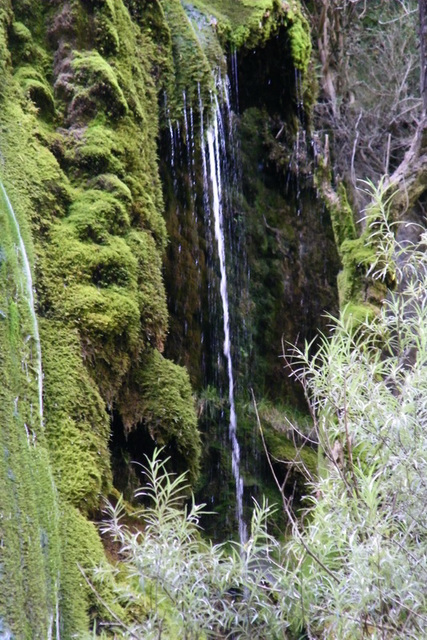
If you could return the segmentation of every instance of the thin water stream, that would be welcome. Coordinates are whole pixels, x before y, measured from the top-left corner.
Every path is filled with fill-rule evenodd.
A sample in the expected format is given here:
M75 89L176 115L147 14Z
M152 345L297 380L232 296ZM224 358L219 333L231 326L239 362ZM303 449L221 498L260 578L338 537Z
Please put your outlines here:
M240 543L245 543L247 539L247 531L243 516L243 481L240 470L240 448L237 436L237 421L234 396L234 384L233 365L231 352L230 321L227 278L223 206L224 193L221 172L221 153L225 141L219 137L222 130L222 118L220 109L217 99L215 99L214 121L207 133L207 138L209 161L209 170L212 189L212 207L214 218L215 237L217 245L221 278L220 285L220 291L222 304L224 337L223 352L226 359L229 390L229 407L230 411L229 424L229 435L232 451L232 470L236 488L236 512L238 524Z
M20 226L6 191L1 181L0 186L7 208L10 220L12 224L18 243L19 252L21 256L22 263L22 267L28 303L32 324L33 337L35 345L36 355L36 366L38 390L39 414L41 426L43 426L43 384L42 361L39 331L38 322L35 310L35 306L33 284L31 270L28 257L23 239L20 230Z
M59 519L56 490L51 469L40 453L41 444L36 445L36 436L30 438L28 428L24 421L24 426L27 433L27 442L30 449L30 456L27 460L27 468L31 468L34 479L46 478L50 484L51 490L49 508L50 512L48 517L44 506L36 502L39 497L35 489L32 498L32 505L40 519L38 523L32 514L32 536L39 534L41 540L45 536L45 548L40 548L40 554L45 557L48 589L51 593L52 601L46 613L47 624L45 629L47 640L60 640L60 582L59 567L57 575L50 570L55 561L53 556L60 551L55 546L55 542L47 537L46 529L47 525L43 520L48 518L52 531L57 530ZM38 320L35 309L35 301L32 275L28 256L18 220L4 186L0 181L0 197L4 204L10 228L12 240L16 247L16 262L21 272L17 284L21 286L23 295L28 306L29 316L31 320L31 338L34 344L33 357L35 361L34 367L38 390L39 420L41 429L43 429L43 383L42 360ZM24 517L31 517L22 511L22 498L16 498L17 510L16 515L19 528ZM23 559L25 555L22 549L26 544L25 539L26 533L23 529L19 537L23 536L23 541L20 540L20 551ZM19 418L18 395L15 399L14 417ZM27 372L27 363L23 361L20 366ZM46 553L52 553L51 559L47 559ZM38 466L42 460L46 466L42 467ZM15 387L15 393L19 393L19 389ZM30 494L33 487L28 487ZM20 419L17 424L22 424ZM19 456L19 451L14 452Z

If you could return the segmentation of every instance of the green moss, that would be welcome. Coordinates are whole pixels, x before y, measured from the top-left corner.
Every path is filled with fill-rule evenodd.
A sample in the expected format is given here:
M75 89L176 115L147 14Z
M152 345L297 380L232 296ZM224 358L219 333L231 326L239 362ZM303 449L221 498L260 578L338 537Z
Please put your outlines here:
M98 561L104 554L95 530L84 517L98 509L100 496L111 488L108 445L109 421L105 406L119 400L125 406L124 380L136 369L133 393L145 401L143 421L176 452L182 468L190 466L193 479L198 467L199 443L191 390L185 371L160 357L147 355L153 345L162 350L167 328L167 310L161 271L161 253L167 244L157 158L158 112L156 77L172 63L167 50L168 29L160 10L152 22L147 10L139 25L133 23L122 1L54 3L15 1L15 26L9 5L0 7L0 71L4 77L0 90L1 172L16 209L34 273L41 327L44 376L45 432L35 425L37 390L31 370L32 340L22 340L30 333L19 282L20 265L0 279L0 341L2 392L0 454L5 460L0 464L1 502L10 517L0 524L2 539L10 541L3 566L9 575L17 574L6 593L0 594L0 617L13 621L16 638L49 638L49 617L55 617L57 584L61 585L60 615L62 619L61 637L83 637L89 629L89 608L99 612L99 604L83 583L75 563ZM62 568L59 560L55 508L48 451L61 504L62 522L61 532ZM1 287L6 281L11 288L3 300ZM164 60L157 65L156 54L163 47ZM1 233L0 262L6 235ZM8 26L11 55L3 26ZM167 404L165 384L170 384L170 398ZM28 382L21 362L28 362ZM163 45L156 37L161 31Z
M0 574L3 584L0 594L0 618L3 632L17 638L41 640L48 637L50 624L56 608L58 579L60 568L60 553L56 499L46 447L46 442L38 411L38 392L37 375L33 368L32 320L29 309L20 253L15 250L18 242L16 225L10 217L5 198L0 194L0 419L2 427L0 431L0 501L1 507L0 530Z
M19 43L27 44L32 42L32 35L30 30L21 22L13 22L11 28L11 32L12 38L15 38Z
M63 551L65 562L62 573L61 590L61 638L85 638L94 621L99 622L106 620L111 621L111 613L105 610L101 603L87 583L84 576L91 582L102 600L107 604L112 611L122 619L126 619L126 614L116 602L113 592L114 586L110 577L102 581L94 580L93 570L105 562L104 551L98 534L93 524L89 522L72 506L64 504L61 511L61 524Z
M166 303L166 295L162 275L162 265L161 258L157 250L153 239L149 234L133 230L128 235L127 242L138 262L137 272L138 286L138 301L141 323L144 334L145 341L162 351L165 340L168 324L168 315Z
M363 286L363 278L366 274L375 257L375 252L367 241L366 237L363 236L355 239L345 239L341 244L340 249L342 264L342 271L339 278L339 286L340 306L343 306L349 302L357 299L362 294L361 289Z
M190 481L194 482L198 474L201 449L194 402L188 374L185 369L164 358L156 349L145 355L138 369L132 369L130 380L126 382L123 397L119 405L125 426L129 430L133 428L141 421L159 446L167 445L167 451L174 451L174 465L181 471L188 468Z
M156 85L160 91L165 90L168 94L172 94L174 84L173 75L174 77L173 65L172 42L170 29L167 23L161 0L124 0L124 3L128 9L133 21L141 27L141 32L154 39L155 47L147 47L147 53L151 68L151 75L156 81Z
M55 105L52 91L42 74L36 71L33 67L27 66L21 66L15 76L23 90L24 94L28 96L39 110L41 115L45 118L52 118L55 111Z
M117 74L103 57L96 51L84 52L74 51L72 62L75 82L73 99L70 107L73 113L86 116L99 110L104 111L109 117L116 118L125 115L128 110L128 106L118 81Z
M157 164L157 158L153 144L154 140L149 133L139 126L129 119L125 119L117 131L117 136L121 143L122 152L127 161L125 165L126 169L126 174L123 180L132 193L133 201L131 211L132 222L135 227L144 229L152 234L160 254L164 251L167 241L166 226L162 215L163 209L163 199ZM154 132L157 134L157 127ZM150 140L148 148L148 138Z
M289 33L292 57L296 69L297 69L303 72L307 72L311 57L312 45L311 47L310 25L298 6L298 8L290 14L287 15L290 22Z
M72 161L81 169L91 175L95 175L99 173L109 173L123 175L125 172L124 166L119 157L121 151L117 143L118 142L112 130L104 125L93 122L85 131L80 140L74 143L68 157L68 162Z
M0 5L0 68L1 76L5 79L10 63L10 53L8 47L7 31L13 20L13 14L10 0L8 0ZM0 98L4 97L5 93L5 86L3 82L0 88Z
M56 484L62 498L86 512L97 508L100 495L108 493L111 485L108 444L109 438L109 419L106 413L104 403L96 387L82 363L80 341L77 333L61 321L45 321L41 325L41 333L43 353L46 422L46 434L51 452L55 460L54 472Z
M325 199L330 212L336 245L341 261L341 269L337 278L340 309L344 316L350 318L354 329L366 320L372 319L377 314L386 295L387 289L386 283L379 281L369 274L370 267L377 261L376 250L366 230L358 237L352 208L348 200L345 185L341 181L338 185L334 198ZM317 170L323 184L331 181L331 177L321 165ZM393 273L389 278L393 281Z
M117 55L120 50L120 37L114 20L115 16L114 5L113 3L106 3L105 6L104 13L97 11L95 23L95 37L99 50L102 55ZM106 15L106 9L110 15Z
M81 193L80 197L75 199L69 211L68 223L81 241L88 240L101 244L106 244L113 235L125 235L130 227L130 221L127 203L115 196L116 191L109 192L98 189L91 189ZM129 194L129 202L131 197L128 190L123 193ZM125 189L127 187L122 183Z
M340 182L337 188L337 201L336 206L332 207L330 211L332 224L336 245L341 257L342 257L343 248L344 241L351 241L356 240L357 236L353 213L352 209L348 201L347 194L344 184ZM330 181L332 176L327 176Z
M156 345L161 348L164 342L167 325L167 314L164 289L161 274L161 260L152 237L145 232L133 230L127 233L125 238L111 235L111 224L118 225L117 216L123 215L125 210L121 202L110 194L93 190L85 193L71 208L69 217L52 228L49 252L41 265L47 287L46 294L51 315L72 323L79 330L85 355L91 362L91 369L106 397L111 401L132 361L149 344ZM88 241L90 236L96 243Z
M175 76L175 85L174 94L168 97L172 114L178 113L183 104L183 93L185 93L188 104L198 104L198 86L200 86L204 103L209 104L209 92L214 89L211 67L199 41L196 33L179 0L163 0L162 4L171 33Z
M31 32L22 22L15 22L11 25L10 32L10 45L14 51L14 59L18 58L31 64L34 60L34 43Z
M271 0L256 0L252 1L242 0L235 2L231 0L197 0L194 4L210 14L211 18L211 24L218 34L223 43L230 43L232 48L239 49L243 47L250 49L263 44L279 26L278 16L283 17L285 13L278 4Z
M379 307L368 303L361 304L349 303L344 306L341 310L342 318L348 321L349 325L352 329L356 329L365 322L371 323L378 314L379 312Z
M302 12L300 3L295 0L291 2L280 2L276 0L194 0L184 4L189 15L196 9L206 16L206 25L203 25L203 32L207 31L207 25L215 32L223 46L228 45L232 49L251 49L264 46L266 42L277 34L280 28L285 27L289 35L292 57L295 67L305 73L307 71L311 55L311 41L309 24ZM200 30L201 22L200 17L197 21ZM205 34L203 39L208 40Z
M128 186L114 174L106 174L104 175L100 175L93 179L90 186L102 192L106 192L110 193L122 203L130 207L132 203L132 195Z

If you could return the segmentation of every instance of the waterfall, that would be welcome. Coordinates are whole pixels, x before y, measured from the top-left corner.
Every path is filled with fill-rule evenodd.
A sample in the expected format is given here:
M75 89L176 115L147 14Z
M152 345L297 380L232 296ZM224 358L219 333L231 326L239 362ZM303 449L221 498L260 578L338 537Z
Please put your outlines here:
M232 105L238 101L237 82L237 57L233 56L232 82L216 73L217 98L212 97L210 108L205 107L200 84L195 99L182 91L182 119L174 122L166 104L164 142L170 146L165 181L169 186L166 200L167 222L171 237L166 277L169 281L169 306L175 328L167 347L169 357L189 366L195 385L207 392L217 390L216 403L217 418L210 423L207 417L206 429L217 429L214 446L210 450L215 455L214 447L225 452L224 459L231 455L230 471L235 491L236 516L228 515L227 524L238 522L238 534L241 541L245 542L247 534L243 516L243 460L237 436L237 423L235 394L241 374L239 346L246 331L241 305L246 299L246 257L241 228L240 209L236 206L235 197L241 183L240 172L233 133L235 123ZM214 478L209 480L214 487L209 497L202 495L201 499L212 503L222 490Z
M223 206L224 193L222 188L221 167L221 153L224 143L224 138L220 141L220 130L223 134L221 113L217 99L215 99L215 108L213 125L207 130L207 138L209 161L209 170L212 189L212 205L214 220L215 237L217 245L221 278L220 287L223 315L224 340L223 349L227 364L229 391L229 407L230 411L229 426L229 434L232 451L232 470L236 487L236 511L238 523L240 543L244 543L247 538L246 526L243 517L243 481L240 471L240 448L237 436L237 422L234 397L234 386L233 365L231 352L230 323L226 263Z
M32 278L30 266L24 242L20 230L19 224L17 218L13 209L6 191L1 181L0 186L15 233L18 240L18 246L22 261L22 268L27 296L28 303L32 324L33 337L36 349L36 365L38 389L39 411L40 423L43 428L43 384L42 361L38 322L35 310L34 294Z
M56 490L43 433L30 433L28 417L32 420L31 398L26 395L29 380L25 346L29 338L33 341L35 376L38 388L39 422L43 432L43 380L41 352L38 321L36 316L33 284L29 260L17 218L3 184L0 181L0 223L7 265L1 282L2 296L10 303L8 316L4 315L4 323L0 346L5 365L1 380L8 401L1 405L2 435L0 443L3 455L0 467L2 511L4 516L2 535L5 548L10 548L4 559L4 571L17 572L11 580L13 588L5 591L0 610L0 637L4 623L19 630L21 625L28 625L35 637L45 637L49 640L60 640L60 576L59 515ZM14 325L21 338L21 346L11 337ZM33 607L39 612L33 619L31 611ZM19 564L13 564L16 558Z

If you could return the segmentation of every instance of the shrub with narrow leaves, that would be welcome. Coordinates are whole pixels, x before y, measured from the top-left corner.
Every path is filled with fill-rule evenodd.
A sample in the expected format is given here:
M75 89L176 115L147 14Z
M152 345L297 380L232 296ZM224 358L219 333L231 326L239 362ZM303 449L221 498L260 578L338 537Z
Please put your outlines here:
M115 631L127 638L152 639L181 638L185 640L198 640L202 638L286 638L287 620L278 614L274 584L275 560L278 556L278 543L267 533L266 522L271 510L266 503L261 507L255 503L250 538L244 546L234 542L227 551L225 545L213 545L201 538L198 524L205 505L196 505L193 500L184 507L188 488L184 474L173 478L166 470L167 460L161 460L161 451L156 451L143 469L147 483L136 493L136 497L148 500L150 505L141 511L141 520L144 524L144 530L133 530L122 523L123 504L120 499L116 506L108 505L106 509L107 518L103 526L103 534L109 534L118 542L123 561L117 569L118 599L133 610L141 612L140 618L130 621L116 621Z

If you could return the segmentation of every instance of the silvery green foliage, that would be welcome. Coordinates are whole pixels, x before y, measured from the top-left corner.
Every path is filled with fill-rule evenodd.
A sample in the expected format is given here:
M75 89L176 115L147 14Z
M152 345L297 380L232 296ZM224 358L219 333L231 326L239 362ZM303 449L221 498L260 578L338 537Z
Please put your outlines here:
M294 355L298 376L304 385L313 413L323 456L319 477L314 483L312 502L303 532L296 531L290 549L298 564L299 601L295 616L300 617L308 638L330 638L355 640L359 638L390 639L427 638L427 388L427 258L424 252L427 235L422 234L418 248L405 246L405 259L396 259L398 288L386 301L378 317L355 330L350 318L336 322L330 337L323 339L317 355L312 359L307 350ZM382 256L391 250L380 243Z
M150 506L141 512L143 529L139 531L122 524L123 506L120 500L116 506L107 505L107 518L102 529L117 541L123 561L118 572L118 583L124 585L116 595L119 601L140 609L141 615L133 622L118 621L112 625L123 637L147 640L177 638L185 640L198 640L202 638L285 638L287 623L276 606L275 579L271 574L275 569L279 544L266 531L266 520L271 511L265 503L262 508L255 504L250 537L244 547L236 543L226 550L224 545L213 545L201 538L198 523L204 505L191 504L185 508L183 496L189 491L184 475L174 477L166 472L167 460L161 460L161 452L156 451L152 459L148 459L144 471L147 482L135 495L150 500Z

